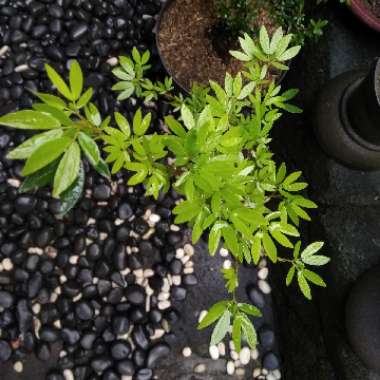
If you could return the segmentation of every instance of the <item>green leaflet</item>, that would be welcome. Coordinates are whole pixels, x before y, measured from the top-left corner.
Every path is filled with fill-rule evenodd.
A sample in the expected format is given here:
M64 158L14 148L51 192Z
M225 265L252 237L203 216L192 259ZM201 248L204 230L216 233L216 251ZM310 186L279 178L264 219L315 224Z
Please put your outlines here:
M63 134L63 130L59 129L56 129L38 134L30 138L16 148L11 151L7 154L7 159L27 159L33 152L37 148L42 144L49 140L61 137Z
M80 150L79 146L76 142L72 142L70 146L69 146L59 164L54 178L53 197L57 197L63 192L68 189L78 176L80 164Z
M69 79L71 92L73 100L76 101L80 96L82 92L83 88L83 74L80 66L78 62L79 61L73 60L71 63L69 75Z
M67 126L72 125L73 123L71 119L61 110L56 108L56 107L46 104L38 103L33 105L33 109L50 115L59 121L62 125Z
M209 326L219 319L224 312L227 308L229 303L225 301L221 301L213 305L210 309L206 315L200 322L197 329L201 330Z
M85 154L88 160L93 167L95 167L98 165L100 158L100 153L98 147L96 143L91 137L86 134L82 132L79 132L79 139L78 139L80 146Z
M45 69L49 78L52 83L56 88L58 92L62 94L67 99L72 101L76 99L75 98L71 92L67 85L60 75L57 72L54 68L47 64L46 63L45 68Z
M51 163L42 169L36 172L25 178L25 179L19 189L19 193L23 193L39 188L41 188L53 182L54 177L59 161L60 160L56 160Z
M59 157L68 147L71 143L72 139L68 137L59 137L47 141L42 144L35 150L33 152L26 162L22 172L22 176L27 176L37 171L46 166L53 161Z
M230 326L231 317L231 313L227 310L225 310L215 327L212 334L211 339L210 345L216 345L222 341L227 334Z
M241 323L241 327L246 340L251 349L255 349L257 344L257 334L255 329L252 323L249 318L245 315L242 315Z
M241 323L242 317L238 314L234 319L232 329L232 337L234 344L236 352L240 353L241 349Z
M82 162L80 164L78 176L71 186L65 191L60 195L61 206L60 209L60 216L62 217L74 207L80 198L83 192L85 177L84 169Z
M111 177L111 174L108 166L102 158L100 158L98 163L96 167L95 168L96 171L104 177L109 178Z
M306 298L310 300L312 299L311 290L309 285L302 272L298 272L297 278L299 286L302 292Z
M58 128L60 127L60 122L55 118L50 115L37 111L29 110L25 110L9 114L0 117L0 125L1 125L17 129L43 130Z

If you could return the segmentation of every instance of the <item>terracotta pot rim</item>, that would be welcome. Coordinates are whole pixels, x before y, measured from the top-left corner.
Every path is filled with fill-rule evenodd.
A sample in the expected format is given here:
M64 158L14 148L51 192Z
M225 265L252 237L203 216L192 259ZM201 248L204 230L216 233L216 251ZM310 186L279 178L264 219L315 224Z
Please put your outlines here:
M373 14L364 0L351 0L350 9L351 7L352 12L358 16L361 20L373 29L379 32L380 32L380 18Z

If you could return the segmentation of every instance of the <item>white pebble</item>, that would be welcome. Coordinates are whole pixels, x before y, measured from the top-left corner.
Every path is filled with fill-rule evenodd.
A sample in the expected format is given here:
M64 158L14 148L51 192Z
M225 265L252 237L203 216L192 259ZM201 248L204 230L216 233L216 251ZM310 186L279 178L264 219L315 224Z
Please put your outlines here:
M150 337L152 341L153 340L156 340L162 338L165 334L165 330L163 329L157 329L153 332L155 333Z
M43 254L43 250L41 248L37 247L31 247L29 248L28 249L28 253L33 254L41 255Z
M227 370L227 374L229 375L233 375L235 371L235 366L233 362L232 361L228 361L226 369Z
M69 260L70 264L75 265L78 263L79 257L80 256L74 255L72 256L70 256Z
M7 258L3 259L1 264L2 264L4 270L9 271L11 271L13 268L13 264L10 258Z
M195 366L194 371L196 373L204 373L206 370L206 365L204 364L199 364Z
M176 232L180 231L180 227L176 225L172 224L170 227L170 230Z
M198 320L199 324L207 314L207 311L206 310L202 310L200 313Z
M116 57L112 57L108 59L107 62L110 66L114 66L118 65L118 58Z
M87 222L87 226L88 225L96 224L96 220L93 218L89 218Z
M51 246L47 246L45 249L45 253L51 258L53 259L56 258L58 251L57 253L57 249Z
M268 267L263 267L265 268L261 268L258 272L258 278L262 280L266 280L268 276L269 272L269 271Z
M228 257L229 253L227 249L223 248L221 248L219 252L222 257Z
M229 342L229 346L230 350L235 350L235 346L233 341L231 339Z
M231 350L230 354L231 358L235 361L239 360L239 355L235 350Z
M219 351L217 346L215 345L213 345L209 347L209 351L210 357L214 360L218 360L219 358Z
M238 368L236 371L236 375L239 377L244 377L245 375L245 369L243 368Z
M145 269L144 272L144 274L143 274L145 278L148 278L154 276L154 271L151 269Z
M23 363L20 361L16 361L18 362L15 362L13 367L15 371L15 372L20 373L23 371Z
M262 258L259 263L258 267L261 268L267 267L267 262L266 258Z
M259 356L259 353L257 349L253 350L251 350L251 359L253 360L257 360Z
M271 288L269 284L264 280L259 280L258 282L258 286L261 291L265 294L270 294L271 292Z
M230 269L232 265L231 261L229 260L225 260L223 263L223 268L226 269Z
M272 372L272 373L274 376L276 380L280 380L282 376L281 377L281 373L279 369L277 369Z
M173 276L172 277L172 281L173 285L178 286L180 286L182 281L182 280L181 276L177 275Z
M161 217L157 214L151 214L149 217L149 221L155 224L159 222L161 219Z
M29 67L27 64L20 64L22 65L17 65L19 66L15 67L14 71L18 73L26 71L30 68Z
M170 294L166 292L161 292L158 296L158 300L160 301L164 301L169 299L170 298Z
M13 187L14 187L18 188L21 184L20 180L11 178L7 180L7 183Z
M55 320L53 324L57 329L61 329L62 327L61 321L59 320Z
M183 272L185 274L190 274L194 273L194 268L192 267L186 267Z
M65 380L75 380L72 370L68 369L65 369L63 372L63 377L64 375Z
M138 270L134 270L133 273L137 278L143 278L144 274L144 273L143 269L136 269Z
M176 251L176 258L181 259L184 257L185 253L184 249L180 248L179 247Z
M117 218L116 220L115 218L114 225L117 226L118 226L124 223L124 220L123 220L119 218Z
M226 348L224 342L220 342L218 345L218 349L220 356L225 356L226 352Z
M164 278L163 283L163 285L161 289L162 292L169 292L170 290L170 286L169 282L167 278Z
M170 308L171 304L170 301L160 301L159 303L158 301L158 306L159 310L164 310Z
M256 378L260 376L261 374L261 369L259 368L255 368L253 372L253 377Z
M241 349L239 356L240 361L243 366L247 365L250 361L251 355L250 349L247 347L245 347Z
M5 45L0 49L0 57L1 57L6 54L6 53L9 49L9 46Z
M191 244L187 244L184 246L184 250L187 255L192 256L194 255L194 248Z
M133 380L132 376L123 375L121 378L121 380Z
M107 239L108 238L108 234L104 232L101 232L99 235L101 241L102 239L102 241Z
M262 374L267 375L268 374L268 370L265 368L262 369Z
M271 373L269 373L266 378L266 380L276 380L276 377Z
M185 347L182 352L183 356L186 357L190 357L192 355L192 351L190 347Z
M189 262L190 259L191 261L191 257L189 256L185 256L181 258L181 260L184 265L188 262Z
M41 305L38 303L37 303L32 306L32 310L34 314L39 314L41 310Z

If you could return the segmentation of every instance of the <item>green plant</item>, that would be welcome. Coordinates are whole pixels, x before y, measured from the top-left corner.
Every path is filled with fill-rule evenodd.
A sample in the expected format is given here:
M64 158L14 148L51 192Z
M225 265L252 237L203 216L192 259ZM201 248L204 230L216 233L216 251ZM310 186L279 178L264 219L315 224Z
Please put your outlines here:
M271 40L263 26L258 42L246 35L240 39L243 51L231 53L244 61L245 69L234 77L226 73L224 87L211 80L208 88L196 87L190 97L176 96L171 93L171 83L168 78L164 85L146 80L143 75L148 66L147 53L140 55L135 48L131 58L120 58L120 65L113 73L121 80L114 87L125 98L135 95L144 99L155 99L161 96L173 105L173 114L165 117L166 133L150 132L151 116L138 109L131 121L119 113L114 114L115 124L108 115L103 121L96 108L90 101L91 89L81 96L83 79L78 65L74 62L70 71L70 88L53 69L47 66L48 75L59 91L70 103L54 96L37 94L45 103L34 107L35 111L21 111L0 118L0 124L15 128L34 129L47 129L54 135L36 135L10 153L10 158L27 159L24 172L28 176L22 187L32 188L50 183L53 178L53 196L63 196L75 182L84 182L80 159L83 154L93 167L103 174L107 173L106 165L100 157L98 142L106 154L106 163L112 163L112 173L125 169L132 173L127 184L132 185L144 184L147 194L156 198L172 186L184 198L173 210L176 223L189 223L192 228L192 240L195 244L207 231L209 254L214 256L222 243L231 253L234 265L222 270L230 299L215 304L200 323L199 329L215 324L211 339L212 345L220 342L232 327L232 337L238 352L244 338L252 349L256 344L256 333L250 317L258 317L262 314L256 307L237 301L236 289L239 285L239 268L244 262L257 264L263 255L274 263L280 262L290 266L286 281L289 286L296 274L301 293L311 299L310 283L325 287L323 280L307 266L325 265L330 259L316 254L324 243L312 243L300 253L300 242L294 243L300 236L299 228L300 220L311 220L307 210L318 207L300 193L308 186L301 179L301 172L288 173L285 164L277 166L269 147L271 131L284 110L295 114L302 111L288 102L299 92L293 89L283 92L281 86L275 83L270 69L287 70L286 62L299 52L299 47L288 48L292 38L278 29ZM283 255L284 249L292 249L292 255ZM81 187L76 185L76 200Z

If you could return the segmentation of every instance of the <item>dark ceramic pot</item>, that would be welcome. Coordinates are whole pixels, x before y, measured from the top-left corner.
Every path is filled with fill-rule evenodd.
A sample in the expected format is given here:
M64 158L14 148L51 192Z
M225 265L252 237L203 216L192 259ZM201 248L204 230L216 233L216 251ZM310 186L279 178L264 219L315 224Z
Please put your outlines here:
M354 286L349 295L346 306L346 330L349 341L353 349L366 367L380 374L380 280L380 267L375 267L361 276Z
M351 0L350 7L353 13L359 18L366 24L373 29L379 32L380 32L380 18L375 15L371 10L369 6L366 2L365 0Z
M156 28L156 37L155 35L157 49L161 62L165 70L172 79L176 86L184 93L188 95L191 90L183 86L177 79L170 68L170 65L169 65L161 51L159 42L161 26L163 21L164 16L169 7L172 3L177 0L167 0L163 5L157 19ZM281 83L286 75L288 71L283 71L279 77L276 82ZM288 62L288 66L290 67L292 60Z
M353 71L345 73L333 79L322 91L316 103L314 118L314 127L317 138L325 152L343 164L354 169L363 170L380 170L380 60L376 60L368 73L361 71Z

